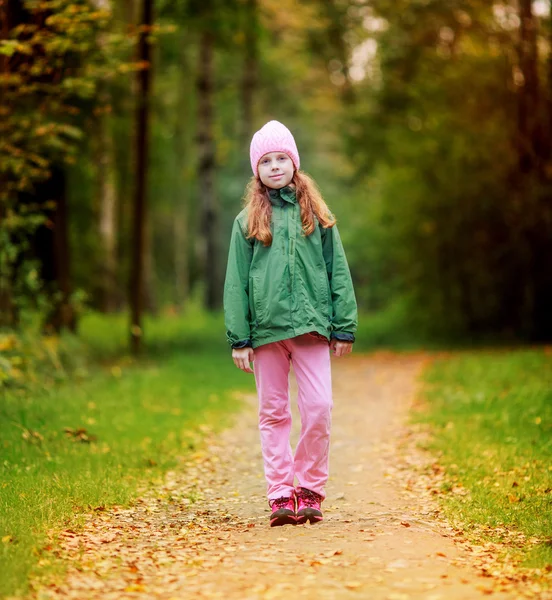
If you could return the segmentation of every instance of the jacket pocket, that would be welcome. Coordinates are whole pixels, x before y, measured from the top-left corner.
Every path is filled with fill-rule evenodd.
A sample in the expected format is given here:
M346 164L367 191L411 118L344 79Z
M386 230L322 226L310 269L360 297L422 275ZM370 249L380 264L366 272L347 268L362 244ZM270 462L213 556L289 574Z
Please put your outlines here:
M260 284L259 280L257 276L252 276L251 279L250 290L251 288L251 316L252 324L257 325L262 319L262 306L260 290Z
M319 279L319 296L321 304L321 307L326 318L329 322L331 319L331 308L330 293L328 277L324 267L319 274L318 281Z

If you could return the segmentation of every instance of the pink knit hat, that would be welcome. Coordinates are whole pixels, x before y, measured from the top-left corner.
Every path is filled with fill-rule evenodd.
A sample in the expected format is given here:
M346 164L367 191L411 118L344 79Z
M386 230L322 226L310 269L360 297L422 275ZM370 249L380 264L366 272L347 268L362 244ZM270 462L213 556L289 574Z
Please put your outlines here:
M270 152L285 152L292 160L296 169L299 169L300 165L299 155L293 135L287 127L278 121L272 120L267 123L258 131L254 135L251 142L250 153L251 166L254 174L258 177L258 164L261 157Z

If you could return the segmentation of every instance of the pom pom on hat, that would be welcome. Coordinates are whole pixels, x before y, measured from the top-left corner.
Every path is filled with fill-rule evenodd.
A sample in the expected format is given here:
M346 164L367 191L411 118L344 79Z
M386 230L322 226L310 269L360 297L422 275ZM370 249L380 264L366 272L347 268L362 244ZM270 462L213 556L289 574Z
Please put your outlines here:
M293 162L296 169L299 169L300 165L299 155L293 135L287 127L278 121L272 120L267 123L258 131L254 135L251 142L250 151L250 155L251 165L254 175L258 177L258 164L260 159L266 154L272 152L283 152L287 154Z

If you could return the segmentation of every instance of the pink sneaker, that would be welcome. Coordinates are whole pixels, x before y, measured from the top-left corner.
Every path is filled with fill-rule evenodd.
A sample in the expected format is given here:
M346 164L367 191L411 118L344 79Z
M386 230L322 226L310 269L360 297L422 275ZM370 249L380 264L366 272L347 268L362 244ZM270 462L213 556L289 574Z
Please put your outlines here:
M297 511L296 515L298 524L303 524L309 521L312 525L323 520L323 515L320 509L323 498L318 494L305 488L299 488L297 495Z
M295 511L295 496L290 497L283 497L269 501L269 504L272 509L272 513L270 517L270 527L282 526L287 524L296 525L297 521Z

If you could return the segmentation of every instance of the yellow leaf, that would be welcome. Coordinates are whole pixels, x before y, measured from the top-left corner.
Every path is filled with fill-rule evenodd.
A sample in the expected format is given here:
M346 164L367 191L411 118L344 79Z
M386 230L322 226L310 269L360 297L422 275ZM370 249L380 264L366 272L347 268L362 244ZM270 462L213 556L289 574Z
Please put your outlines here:
M125 592L142 592L146 591L146 587L144 585L138 584L131 584L125 588Z
M3 335L0 339L0 352L9 350L13 348L17 345L17 338L13 335Z
M12 541L12 537L11 535L7 535L1 538L3 543L8 543Z

